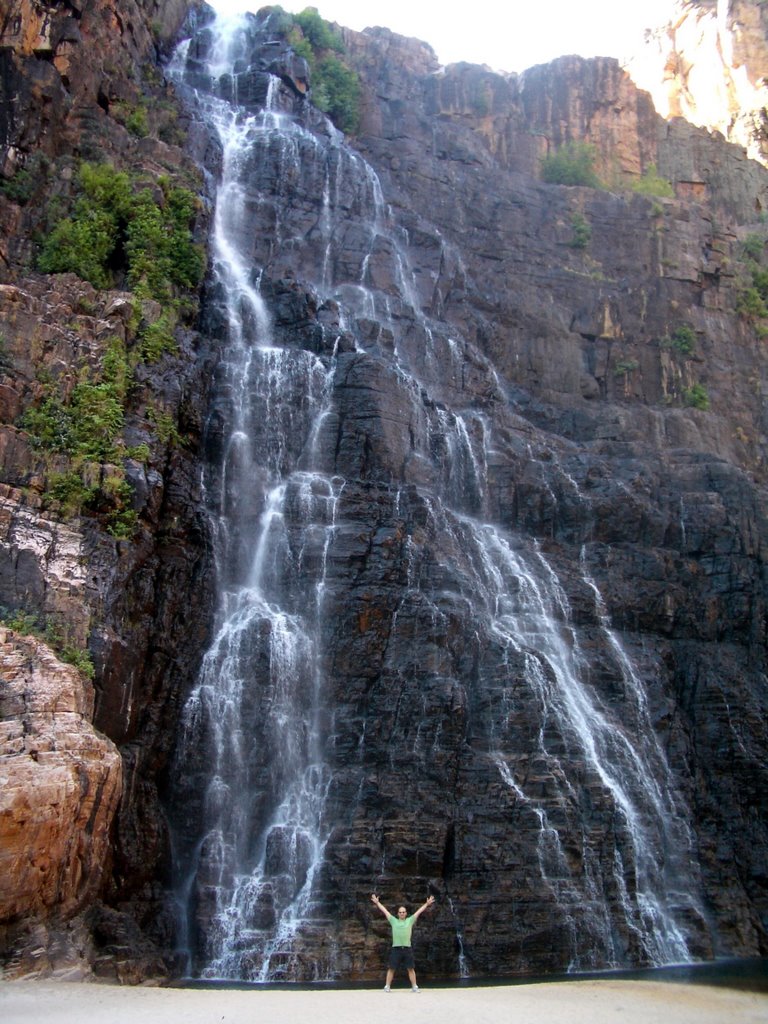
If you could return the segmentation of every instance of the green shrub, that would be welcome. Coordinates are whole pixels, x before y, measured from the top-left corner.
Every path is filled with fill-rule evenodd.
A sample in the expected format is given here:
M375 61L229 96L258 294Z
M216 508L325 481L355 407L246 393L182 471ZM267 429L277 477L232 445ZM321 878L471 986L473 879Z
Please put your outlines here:
M595 188L603 187L594 169L596 154L593 146L583 142L570 142L552 154L543 158L541 162L541 176L543 181L554 184L583 186Z
M194 288L199 284L204 270L204 258L201 250L192 242L191 227L196 209L195 196L186 189L171 186L166 178L160 180L161 200L147 188L138 190L127 174L106 164L82 164L79 177L80 194L71 216L58 222L44 243L38 261L39 268L46 273L73 272L99 289L113 286L119 273L125 276L130 287L161 301L169 299L173 287Z
M336 126L345 133L353 134L359 129L360 113L360 83L356 72L349 68L333 54L329 54L318 63L315 69L313 79L316 84L313 90L313 98L316 105L328 115Z
M60 222L46 239L38 260L38 268L45 273L62 273L71 272L99 288L107 288L114 282L109 260L117 247L119 236L114 219L107 213L98 210L82 208L74 217Z
M165 310L156 321L143 325L139 330L139 336L140 352L143 360L150 364L157 362L166 353L173 354L178 350L174 334L174 330L177 321L174 313L169 310Z
M750 234L743 243L743 251L746 257L759 263L763 254L765 242L761 236L754 234Z
M768 318L768 269L760 265L765 249L765 240L760 236L751 233L744 241L742 247L747 269L751 283L738 292L736 302L736 312L746 319L754 322ZM765 328L761 326L758 331L762 336L765 332Z
M308 7L295 16L295 21L301 28L303 35L309 42L314 51L332 50L338 52L343 52L343 42L339 34L335 32L331 25L320 16L317 9Z
M125 227L125 249L128 265L128 284L140 294L167 301L173 285L185 288L195 288L200 282L204 269L204 257L201 249L193 243L190 228L196 209L196 199L187 189L170 187L166 181L161 180L164 201L160 206L146 188L135 197L132 213Z
M26 412L19 424L29 433L31 444L45 453L61 453L69 457L71 467L65 471L50 472L47 479L45 501L66 516L78 515L85 510L101 515L108 532L120 540L133 536L138 525L138 514L131 508L132 490L121 468L113 464L127 457L147 461L150 453L146 444L127 449L121 437L124 424L124 404L128 386L129 371L124 349L118 338L107 345L99 378L93 381L85 369L68 398L63 398L51 383L47 385L47 393L39 406ZM111 463L108 472L103 468Z
M39 635L41 627L37 614L28 612L22 609L8 609L4 607L0 609L0 621L5 627L23 635Z
M632 191L642 195L669 198L674 197L674 190L672 184L666 179L660 177L657 173L655 165L651 165L640 178L632 182L631 187Z
M144 105L138 105L126 118L125 125L129 132L138 138L144 138L148 136L149 132L149 128L147 110Z
M0 192L10 200L20 205L24 205L29 202L38 187L47 179L50 166L50 162L47 157L40 153L35 153L29 158L24 166L17 169L10 178L0 180Z
M182 438L177 427L174 417L170 414L154 407L149 407L147 414L148 419L154 424L156 436L161 443L173 446L181 444Z
M297 29L289 34L289 42L296 55L304 59L311 67L314 62L314 53L309 40L303 37Z
M59 652L62 661L72 665L88 678L93 679L95 672L95 668L89 651L76 645L71 642L67 641Z
M310 67L312 78L312 102L328 116L338 128L346 133L354 133L359 129L361 89L359 77L343 58L344 47L342 37L318 13L315 8L308 8L294 17L294 28L288 37L294 52L305 59Z
M69 633L64 629L56 624L49 622L46 626L41 638L57 653L61 660L75 667L88 678L94 678L94 666L89 652L75 643Z
M747 319L759 319L768 317L768 308L764 299L759 290L755 287L750 287L741 291L738 296L736 304L736 311Z
M756 265L752 270L752 279L753 285L763 300L768 300L768 269L763 269Z
M569 245L574 248L583 249L587 247L591 239L591 227L589 223L582 214L577 212L572 216L571 223L573 234Z
M77 384L73 391L70 407L72 426L71 433L75 443L74 454L84 459L102 462L113 460L117 455L115 445L124 425L124 411L122 403L113 385L106 381L91 383L86 379Z
M662 338L660 343L662 348L671 349L677 353L685 356L690 355L694 352L696 338L695 331L688 325L682 325L675 330L671 335L667 335Z
M63 398L53 382L45 385L43 398L39 405L28 409L18 423L29 435L33 447L49 452L65 453L77 461L111 461L120 457L119 438L124 425L124 410L130 375L130 371L124 346L120 339L112 338L107 344L99 375L92 381L88 369L83 369L78 380L67 399Z
M145 464L149 462L151 456L151 452L149 446L143 442L138 445L126 447L125 452L125 457L134 461Z
M70 411L56 393L49 387L39 406L28 408L19 422L19 426L30 435L32 447L48 451L72 453L74 444L72 433L72 419Z
M95 673L93 662L89 652L74 642L71 636L65 629L51 622L43 626L38 615L21 609L0 608L0 622L8 628L25 636L32 636L44 641L63 661L74 666L85 676L92 680Z
M68 517L77 515L94 500L97 488L86 484L80 471L75 470L64 473L56 473L49 476L47 483L47 496L59 509L64 515Z
M84 379L74 387L69 401L64 402L50 387L46 396L38 407L28 409L20 421L20 426L27 432L34 447L48 451L65 453L79 460L108 461L118 457L116 443L124 422L123 406L112 385L106 382L94 383Z
M124 344L120 338L114 337L108 340L104 354L102 358L101 375L103 382L109 386L116 399L124 406L130 385L132 373Z
M129 483L121 476L113 476L108 478L102 489L103 495L111 502L112 506L106 513L107 530L115 539L126 540L133 537L138 527L138 514L131 506L133 492Z
M176 352L174 332L180 316L191 316L195 305L188 291L197 287L205 269L202 250L193 241L191 230L198 204L192 191L172 184L168 178L160 178L153 190L109 165L82 164L78 177L78 194L70 215L54 225L40 253L39 267L46 272L74 272L101 289L123 281L133 290L133 313L128 329L136 335L137 345L130 360L123 342L116 337L107 341L99 368L81 367L76 383L48 381L36 406L27 410L18 425L28 432L30 443L42 453L49 470L45 500L68 516L86 510L97 516L116 539L131 538L138 527L139 515L131 506L132 489L119 465L127 457L147 462L151 454L146 443L127 449L123 437L125 414L135 360L154 362L166 352ZM146 298L160 304L160 312L150 323L141 320Z
M705 387L699 383L695 383L683 391L683 400L686 405L701 410L708 410L710 403L709 395Z

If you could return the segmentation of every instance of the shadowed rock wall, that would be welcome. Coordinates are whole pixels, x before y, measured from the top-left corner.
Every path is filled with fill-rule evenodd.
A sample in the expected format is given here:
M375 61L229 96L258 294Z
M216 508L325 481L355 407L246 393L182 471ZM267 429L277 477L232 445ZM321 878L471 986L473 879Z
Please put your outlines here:
M278 849L287 827L268 824L280 805L264 730L270 701L262 642L250 649L249 697L237 725L252 747L247 787L254 795L253 843L267 846L253 905L237 902L240 928L224 958L215 938L223 868L212 857L192 880L193 964L203 971L210 955L245 977L374 977L381 968L383 927L371 916L367 894L376 888L386 904L418 904L430 890L440 897L419 959L425 972L486 974L665 960L671 951L641 888L657 886L693 957L765 950L764 825L754 807L765 745L763 357L759 329L736 311L748 270L740 239L759 233L768 179L742 152L685 124L663 122L614 61L567 59L508 78L463 65L440 70L429 48L382 30L343 34L349 57L364 79L362 126L353 153L337 140L284 75L273 108L296 119L262 128L241 178L248 218L233 237L257 269L276 344L315 353L331 379L330 399L312 441L313 463L285 461L341 483L320 579L306 510L291 503L281 513L289 527L280 599L300 615L302 589L321 585L324 600L318 635L324 691L319 738L330 779L318 826L325 843L322 861L292 942L282 943L280 893L307 880ZM200 745L188 747L175 783L181 846L214 845L206 812L210 732L196 720ZM540 158L570 139L593 144L606 190L546 185L539 179ZM253 45L234 92L255 113L266 95L267 68L280 65L274 31L253 21ZM672 184L672 197L643 196L630 189L654 164ZM204 88L208 37L201 32L189 50L189 81ZM649 773L666 793L659 804L642 791ZM302 452L302 435L286 423L288 449ZM256 508L266 508L266 489L250 477ZM634 747L644 767L630 766L620 748ZM653 838L643 830L651 819L667 822ZM580 719L574 708L586 693L590 710ZM285 408L302 403L290 386ZM268 443L254 425L253 445ZM588 719L597 740L580 733ZM627 739L611 749L610 732Z
M324 594L315 643L323 686L317 738L329 784L322 803L323 855L294 945L269 963L274 978L379 977L387 927L370 910L371 889L390 907L435 893L438 905L420 921L419 968L430 975L515 973L665 959L649 891L684 934L689 956L766 953L765 376L760 324L736 311L751 272L741 242L765 236L766 174L739 150L680 121L663 122L614 61L567 59L508 78L464 65L440 70L429 47L379 30L342 36L363 83L362 128L351 149L305 99L307 71L275 29L260 37L255 23L237 94L252 114L271 98L302 132L272 135L250 158L237 243L249 253L277 346L315 360L328 379L328 406L308 439L306 394L288 388L250 417L255 450L281 431L285 473L311 470L335 486L332 524L322 497L288 489L279 598L298 616L318 581ZM128 411L130 437L152 449L148 464L127 466L141 527L132 542L111 539L96 516L71 524L86 578L59 587L44 496L46 471L17 420L41 395L38 376L81 364L111 332L131 341L130 296L31 271L44 198L71 194L72 168L66 161L24 201L0 195L3 331L12 366L3 365L3 470L9 504L2 583L9 607L58 616L89 646L96 668L95 723L122 752L123 797L113 825L109 874L85 916L70 902L47 964L132 980L178 967L169 816L181 851L192 851L205 834L203 799L211 760L205 732L191 759L169 760L213 617L209 529L233 417L226 363L229 325L213 273L196 328L181 324L178 355L142 371ZM148 109L151 132L138 141L122 122L140 98L173 99L157 72L157 43L171 37L183 13L173 5L71 4L66 10L32 3L1 25L3 173L8 181L38 153L53 161L99 154L154 174L205 166L210 200L221 171L220 146L194 105L174 120L160 101ZM281 893L297 882L282 831L270 828L282 750L262 728L271 708L265 631L254 638L244 722L256 825L266 835L265 884L237 957L244 974L255 976ZM605 190L547 185L540 180L540 159L569 139L593 144ZM230 573L241 571L268 495L262 473L247 479ZM11 919L7 948L22 972L50 915L34 902ZM190 953L201 969L212 896L201 875ZM627 189L653 166L675 189L672 198L643 196ZM206 15L188 60L189 83L205 86ZM148 407L159 402L186 443L173 445L152 428ZM77 62L78 32L100 59ZM595 731L583 730L583 698Z

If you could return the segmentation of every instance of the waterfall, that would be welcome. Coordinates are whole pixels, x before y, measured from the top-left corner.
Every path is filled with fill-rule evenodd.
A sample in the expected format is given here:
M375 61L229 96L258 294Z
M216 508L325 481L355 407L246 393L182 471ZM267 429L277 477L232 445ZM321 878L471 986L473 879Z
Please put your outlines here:
M476 607L476 620L487 648L483 700L492 707L486 718L488 752L519 811L531 820L525 830L534 833L541 884L550 891L559 909L571 948L569 970L596 967L595 950L600 949L599 963L620 966L631 949L633 959L658 965L689 960L689 925L703 915L695 894L694 841L686 819L688 814L650 722L645 689L617 635L611 630L597 586L588 575L583 578L594 595L601 630L626 692L621 718L606 706L586 680L590 672L566 595L554 570L535 543L510 538L492 524L432 506L434 526L450 538L453 568ZM600 793L614 810L615 847L609 863L596 858L584 830L585 792ZM522 705L539 725L531 743L521 741L517 721ZM620 921L612 920L608 906L620 907ZM574 778L573 765L579 765L579 782ZM574 857L574 833L580 848ZM504 666L499 683L498 660Z
M327 554L343 481L317 471L313 441L327 405L329 368L312 354L275 347L271 325L244 234L247 166L258 150L279 144L284 132L280 115L273 108L274 82L270 82L264 111L250 115L217 93L216 83L226 80L243 49L246 28L242 19L216 21L208 68L213 90L197 98L221 143L222 167L217 189L212 238L213 275L225 316L227 344L218 368L213 397L224 434L206 484L215 535L219 598L212 638L197 683L184 706L175 771L182 778L201 751L206 752L200 799L200 837L186 855L179 891L183 942L201 936L190 970L208 978L270 978L290 970L292 939L307 915L327 835L324 801L329 779L322 755L323 677L318 652L317 627L322 617Z
M590 683L590 662L560 574L533 539L512 529L494 487L503 446L534 472L548 508L555 509L563 479L575 506L582 500L578 483L548 450L540 460L516 425L503 384L489 360L430 310L435 284L413 270L408 232L397 224L375 172L319 114L311 124L285 111L286 86L262 67L254 73L246 52L260 26L250 17L216 21L175 56L171 72L220 145L211 246L210 307L223 344L213 384L204 488L214 537L218 593L211 640L196 684L185 701L173 770L179 940L191 973L207 978L281 980L335 978L339 924L329 907L328 885L343 895L348 916L371 887L372 864L387 881L387 850L371 845L377 784L398 777L399 765L456 760L482 781L487 814L511 810L501 824L508 843L530 853L535 898L551 917L566 968L688 960L692 922L701 918L690 867L693 856L686 809L653 729L642 679L610 623L597 586L582 564L579 585L593 595L598 649L625 693L620 713ZM441 851L447 925L455 939L442 963L461 977L472 976L477 928L473 907ZM287 277L330 314L317 333L284 341L265 295L283 269ZM411 707L399 696L385 753L377 749L371 678L424 687ZM350 665L360 654L343 646L341 619L353 602L354 636L363 635L367 621L383 622L381 648L372 647L376 667ZM378 594L366 560L379 543L388 589ZM431 723L427 689L449 694L445 722ZM345 680L364 680L355 696L331 689L329 665ZM451 720L468 707L473 726L462 735ZM446 836L472 831L473 811L466 822L450 822ZM369 424L378 417L386 440L376 449ZM344 388L360 391L363 410L351 405ZM362 939L357 969L370 972Z

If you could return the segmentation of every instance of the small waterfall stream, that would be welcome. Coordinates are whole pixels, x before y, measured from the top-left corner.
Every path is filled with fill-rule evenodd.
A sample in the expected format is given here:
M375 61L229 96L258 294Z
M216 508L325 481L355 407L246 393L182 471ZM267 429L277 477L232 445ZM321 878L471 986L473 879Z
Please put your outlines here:
M180 935L190 973L208 978L267 980L335 976L326 942L324 966L310 963L311 934L329 928L320 884L326 851L335 823L328 810L334 768L326 757L335 709L329 706L324 624L331 558L349 482L329 469L327 426L334 417L335 345L321 356L305 349L279 347L261 289L266 259L288 250L317 291L339 303L339 332L376 319L390 331L392 342L373 346L390 355L393 384L411 410L410 467L429 531L453 554L432 572L500 663L479 660L484 720L476 734L528 830L534 833L539 883L558 907L573 969L634 959L661 964L689 959L688 920L701 912L686 882L692 842L670 770L654 737L641 680L608 621L597 586L584 570L585 585L592 590L604 641L626 690L626 724L607 708L587 681L588 665L558 573L533 542L516 541L491 518L488 478L495 455L494 423L484 410L444 402L457 394L468 345L424 313L402 234L392 223L376 173L329 126L315 134L279 110L278 79L270 77L264 104L256 113L238 100L238 76L253 21L220 18L208 28L206 67L188 75L189 44L178 52L171 69L182 87L197 86L193 102L222 147L212 235L212 289L226 339L214 383L205 486L214 534L219 596L212 638L196 685L186 700L174 768L183 820L177 828ZM389 631L397 639L400 610L416 599L431 607L435 623L444 616L423 581L421 549L408 533L403 545L406 579ZM471 939L460 891L447 892L460 977L472 973ZM607 858L581 824L586 804L599 799L613 808L611 852ZM314 195L318 210L316 230L302 240L291 235L292 187ZM472 367L495 402L504 395L494 370L477 352ZM272 236L255 239L249 213L256 202L270 208ZM342 233L347 217L363 224L349 253ZM520 707L540 723L532 735L519 727ZM407 504L396 490L391 522L399 524ZM254 186L273 166L272 192ZM365 722L355 756L365 752ZM392 768L404 751L389 750ZM391 273L381 277L383 251Z

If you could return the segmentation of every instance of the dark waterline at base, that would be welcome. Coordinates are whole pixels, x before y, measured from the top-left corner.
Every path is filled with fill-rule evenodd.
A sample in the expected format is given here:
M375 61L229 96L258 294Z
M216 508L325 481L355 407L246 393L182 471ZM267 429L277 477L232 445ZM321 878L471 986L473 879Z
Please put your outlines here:
M629 980L708 985L768 994L768 958L751 958L747 959L729 959L700 963L674 965L656 968L599 971L569 974L516 976L467 979L430 979L422 973L428 988L465 988L599 980ZM381 982L367 982L353 983L340 981L311 983L271 982L266 983L187 979L172 982L169 987L206 989L213 988L245 990L289 990L296 991L319 990L347 991L379 989ZM407 980L403 977L400 987L407 988ZM399 987L396 978L393 988Z

